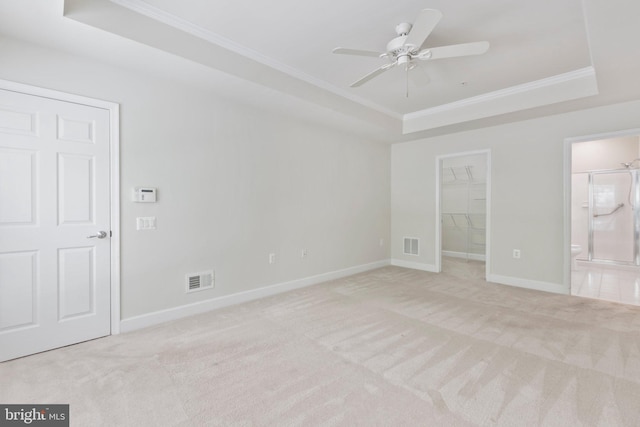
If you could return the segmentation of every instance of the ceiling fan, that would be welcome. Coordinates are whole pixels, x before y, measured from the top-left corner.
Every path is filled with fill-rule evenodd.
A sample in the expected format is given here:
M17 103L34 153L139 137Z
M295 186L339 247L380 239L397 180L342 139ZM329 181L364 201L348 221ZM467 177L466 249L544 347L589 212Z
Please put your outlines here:
M387 45L386 52L378 52L338 47L333 50L333 54L340 54L383 58L388 60L388 62L354 82L349 86L357 87L362 85L395 66L404 65L407 73L418 65L418 61L423 61L455 57L484 54L489 48L489 43L485 41L451 45L421 49L424 43L443 16L440 11L433 9L423 9L418 15L413 25L409 23L401 23L396 26L397 37L391 40ZM424 81L426 76L422 76L423 84L429 81Z

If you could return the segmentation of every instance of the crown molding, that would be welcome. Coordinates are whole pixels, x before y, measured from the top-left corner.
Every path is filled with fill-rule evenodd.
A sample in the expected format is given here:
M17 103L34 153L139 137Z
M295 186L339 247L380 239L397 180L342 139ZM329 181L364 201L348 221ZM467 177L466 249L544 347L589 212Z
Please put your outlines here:
M590 96L598 94L595 69L591 66L538 80L450 103L403 115L403 134L415 132L522 110Z
M108 0L113 3L152 19L216 45L248 58L298 79L342 97L389 116L395 119L402 120L402 114L395 112L370 101L354 95L344 90L287 65L227 38L149 4L142 0Z

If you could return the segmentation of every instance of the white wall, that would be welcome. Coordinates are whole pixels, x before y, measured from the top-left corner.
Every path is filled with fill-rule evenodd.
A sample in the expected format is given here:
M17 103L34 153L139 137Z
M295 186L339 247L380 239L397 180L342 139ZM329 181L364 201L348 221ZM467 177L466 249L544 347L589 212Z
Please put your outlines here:
M574 173L606 169L618 169L623 168L622 163L628 163L639 157L640 143L640 137L635 135L622 137L591 141L577 142L572 144L572 172Z
M388 259L388 245L379 246L380 239L389 242L390 218L390 146L378 144L280 115L277 111L261 111L226 101L210 91L189 87L175 81L115 68L97 62L13 40L0 39L0 78L8 80L120 103L121 107L121 288L122 319L253 289ZM185 274L209 269L216 270L216 289L190 294L184 292ZM130 188L141 185L158 187L158 204L136 204L130 201ZM156 216L158 229L154 231L135 231L136 216ZM277 253L277 264L268 265L269 252ZM308 250L308 258L302 259L299 252L304 248Z
M435 158L439 155L482 149L491 149L491 172L490 265L491 279L498 282L561 292L567 292L565 267L569 262L569 242L564 239L565 218L564 179L564 138L603 133L640 127L640 101L593 109L426 139L392 146L392 197L392 259L420 263L427 269L434 268L436 258L435 235ZM421 238L421 256L417 259L402 254L402 237L407 235ZM520 249L522 257L518 260L512 258L512 249Z

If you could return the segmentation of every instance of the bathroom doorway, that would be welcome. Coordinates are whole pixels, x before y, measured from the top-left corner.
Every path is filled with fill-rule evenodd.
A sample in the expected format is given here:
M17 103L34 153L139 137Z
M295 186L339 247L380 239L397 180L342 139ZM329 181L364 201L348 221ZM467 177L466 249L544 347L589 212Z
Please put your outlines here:
M613 135L586 140L571 142L570 171L571 251L570 278L571 294L580 296L636 305L640 305L640 130L630 133Z
M441 156L437 157L437 200L438 224L436 248L438 271L474 279L486 279L488 274L489 242L488 236L490 197L490 150L482 150Z

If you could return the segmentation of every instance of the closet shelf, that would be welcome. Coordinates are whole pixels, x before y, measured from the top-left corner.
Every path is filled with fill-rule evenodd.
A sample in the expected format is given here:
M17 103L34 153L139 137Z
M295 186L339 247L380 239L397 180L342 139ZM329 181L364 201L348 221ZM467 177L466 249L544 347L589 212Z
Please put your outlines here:
M456 180L451 180L443 181L442 184L446 186L463 185L470 185L468 184L475 185L484 185L487 183L483 181L473 181L465 179L458 179Z
M455 229L463 231L464 230L470 230L472 231L483 232L487 230L484 228L471 226L461 225L445 225L442 227L449 229Z
M486 213L482 212L475 212L477 213L471 212L452 212L446 211L448 212L442 212L443 215L451 215L470 216L486 216Z
M443 212L442 224L446 227L451 228L471 230L485 230L484 224L485 220L485 214L462 213L456 212ZM444 224L444 218L448 218L452 224ZM483 225L477 224L479 223Z
M466 165L464 166L455 166L443 167L441 174L443 183L444 185L451 184L469 184L467 183L476 184L485 184L485 180L477 181L472 171L473 167L472 165Z

